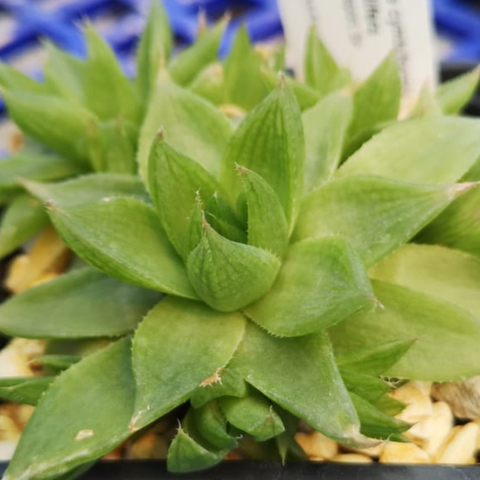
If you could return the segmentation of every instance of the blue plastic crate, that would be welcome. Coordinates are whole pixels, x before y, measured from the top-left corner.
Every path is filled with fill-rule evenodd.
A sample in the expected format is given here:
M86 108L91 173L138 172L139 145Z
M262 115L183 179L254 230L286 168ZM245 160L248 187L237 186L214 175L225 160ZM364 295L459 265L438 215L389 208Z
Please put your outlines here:
M446 38L450 45L450 50L447 54L445 61L450 62L471 61L480 62L480 5L478 1L470 0L433 0L435 20L437 31L441 36Z
M79 57L85 57L85 43L81 25L87 19L92 22L116 52L127 74L133 75L135 46L143 29L150 0L0 0L0 60L5 61L35 78L41 79L41 68L44 58L44 49L41 43L42 38L50 39L61 48ZM207 15L208 20L212 22L228 10L240 12L228 26L219 54L223 55L228 51L236 30L241 23L245 23L253 41L263 40L282 33L282 29L276 0L164 0L163 2L178 44L189 44L196 38L198 26L198 12L203 9ZM4 106L0 102L0 114L4 112Z

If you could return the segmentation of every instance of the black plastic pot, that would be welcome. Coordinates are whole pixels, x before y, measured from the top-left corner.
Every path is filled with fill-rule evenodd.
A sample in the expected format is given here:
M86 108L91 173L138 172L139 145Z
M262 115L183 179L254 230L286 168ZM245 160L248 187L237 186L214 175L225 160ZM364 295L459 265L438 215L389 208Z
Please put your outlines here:
M178 475L167 472L165 461L136 461L103 461L98 463L90 470L79 478L83 480L171 480L175 479L192 480L480 480L480 465L466 466L412 465L356 464L307 462L289 463L283 466L280 462L262 461L228 461L204 472ZM447 81L472 69L477 65L470 63L443 64L441 72L441 81ZM478 91L463 113L480 117L480 91ZM4 278L7 262L7 260L0 263L0 280ZM0 287L0 303L9 295ZM0 462L0 475L4 474L7 464ZM3 342L0 336L0 347Z
M290 463L284 466L277 462L240 462L236 461L226 462L205 472L178 475L166 472L165 461L110 461L99 463L79 479L86 480L222 480L478 480L480 476L480 467L424 466L400 466L376 464L361 464L363 465L306 462L300 463ZM1 466L0 475L4 471Z

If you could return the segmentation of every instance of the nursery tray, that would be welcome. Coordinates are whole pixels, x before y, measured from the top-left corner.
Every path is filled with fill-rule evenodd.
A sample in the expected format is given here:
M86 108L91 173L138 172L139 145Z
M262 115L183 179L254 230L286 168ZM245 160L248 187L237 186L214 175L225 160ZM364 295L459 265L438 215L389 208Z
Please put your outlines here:
M172 480L176 479L191 480L478 480L480 476L480 466L467 466L463 467L445 466L414 466L371 464L354 464L320 463L307 462L282 464L278 462L242 461L230 461L203 472L179 475L167 472L165 461L109 461L100 462L88 472L79 478L83 480ZM5 464L0 464L0 475L4 472Z

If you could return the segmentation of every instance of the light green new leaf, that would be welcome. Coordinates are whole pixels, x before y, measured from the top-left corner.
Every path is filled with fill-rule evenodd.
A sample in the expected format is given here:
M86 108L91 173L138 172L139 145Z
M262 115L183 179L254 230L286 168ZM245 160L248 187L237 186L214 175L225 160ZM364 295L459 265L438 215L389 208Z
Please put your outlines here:
M458 181L472 166L480 155L480 120L474 119L439 116L435 116L394 123L362 146L338 171L339 176L372 174L401 181L420 183L446 183Z
M137 159L142 177L146 180L148 172L148 160L152 143L161 126L170 145L183 154L196 161L212 174L216 175L220 169L220 161L228 141L233 131L232 125L222 113L212 105L195 94L172 83L163 82L159 84L153 97L141 129Z
M445 246L461 250L475 255L480 257L480 218L479 214L480 196L480 189L476 188L468 193L464 196L456 200L418 235L415 240L422 243L426 243L441 244Z
M88 53L88 59L85 65L85 100L86 106L103 120L113 119L121 116L137 125L140 121L140 101L134 88L123 72L113 51L91 25L87 25L85 31Z
M238 429L252 435L258 441L265 441L275 437L285 431L285 428L280 417L275 411L273 405L262 395L251 390L248 395L242 398L228 397L222 397L218 401L223 412L228 422Z
M224 73L223 66L220 62L215 62L206 66L195 78L189 86L189 90L201 97L202 97L215 105L219 105L223 104L225 100L224 83Z
M247 243L246 226L241 222L236 213L227 201L217 191L205 202L205 216L210 225L221 235L230 240L241 243Z
M259 175L252 171L242 167L238 167L238 171L242 181L244 197L247 205L248 229L248 244L257 247L269 250L282 258L288 243L289 235L289 230L284 211L276 194L267 182Z
M68 209L98 201L109 201L116 197L128 196L147 202L148 196L142 183L138 178L130 175L98 173L80 176L74 179L59 183L39 183L28 181L21 182L30 192L47 204L62 208Z
M236 131L229 144L222 163L222 183L235 199L241 191L241 183L235 168L237 164L252 170L258 174L271 186L278 196L290 225L295 219L298 211L303 185L304 157L304 139L300 111L292 93L282 79L280 85L245 118Z
M374 402L389 392L390 388L386 382L376 376L372 376L357 372L353 372L341 369L340 372L346 387L350 393L353 393L369 401Z
M88 357L70 368L56 379L40 401L23 434L3 480L39 480L55 478L61 476L74 468L102 457L127 438L129 434L128 426L133 408L135 389L131 367L131 339L124 339ZM88 385L79 396L78 391L79 385Z
M232 368L238 369L248 382L277 404L306 422L315 429L344 444L367 445L368 441L359 432L360 424L354 408L336 365L327 335L323 333L295 338L275 338L250 322L247 326L245 337L232 361Z
M85 93L85 62L63 51L48 40L44 42L48 53L48 57L44 69L45 82L50 88L54 92L66 99L84 101Z
M199 297L206 303L216 310L229 312L244 307L264 295L271 287L280 268L280 261L276 255L264 249L230 241L219 234L204 220L203 225L204 232L200 243L190 254L187 261L188 278Z
M180 255L188 254L190 250L190 245L185 245L185 240L191 214L196 201L205 201L220 190L220 186L215 178L211 175L199 164L170 147L163 139L163 135L159 135L155 140L150 153L148 178L149 182L149 189L163 227L170 241Z
M447 381L470 377L480 374L480 351L478 347L480 339L480 321L465 310L456 307L447 301L434 298L400 286L373 281L374 291L384 308L379 308L372 312L354 316L333 327L330 332L335 351L340 354L384 342L413 337L417 340L406 353L391 368L386 371L384 375L415 380L438 381Z
M135 334L133 345L133 361L137 390L135 413L132 419L132 429L142 428L187 400L200 383L227 365L243 336L245 320L239 313L224 314L212 310L203 304L169 297L157 305L146 317Z
M162 5L162 1L152 1L146 25L140 40L136 56L137 72L135 82L138 94L144 101L144 110L151 96L154 91L161 66L161 62L169 58L170 53L173 43L173 38L167 15Z
M218 449L230 449L235 448L238 444L238 440L228 432L227 424L227 420L217 401L214 400L192 412L195 424L202 436L209 444Z
M70 158L77 160L84 164L88 164L87 148L85 139L88 125L96 120L94 114L75 101L59 98L53 95L43 95L36 93L29 93L21 91L5 91L2 95L10 115L13 120L25 134L42 144Z
M309 192L331 178L338 167L341 157L346 132L352 113L352 102L351 98L340 93L333 93L320 101L312 108L303 113L302 118L306 145L305 168L305 191Z
M446 300L468 311L480 319L480 263L480 259L472 255L440 246L407 244L369 271L371 278L386 282L400 285L436 298Z
M61 276L49 282L28 290L11 298L0 306L0 331L8 335L29 338L78 338L120 336L133 331L146 313L162 298L159 293L143 289L116 281L90 268L84 267Z
M381 63L365 82L361 84L354 94L353 105L353 116L348 131L348 136L351 140L363 131L367 131L376 125L387 121L396 119L399 110L401 91L401 83L397 61L393 53L392 53Z
M480 79L480 68L478 67L473 70L458 77L444 83L439 86L436 93L436 98L444 114L449 115L453 115L459 113L465 105L467 105L478 87Z
M394 441L400 441L403 439L399 435L409 429L412 425L400 420L394 418L384 413L378 409L368 401L355 393L350 393L352 400L361 422L361 432L365 435L371 438L387 439Z
M98 172L106 172L132 174L137 173L136 152L136 128L129 122L120 117L114 120L110 120L97 123L92 123L87 130L87 141L90 161L94 170Z
M198 74L208 65L217 60L218 51L221 40L227 24L225 20L219 22L212 28L200 35L196 41L182 52L172 58L168 66L168 71L173 81L182 86L186 86L191 83Z
M5 401L36 406L38 402L44 393L50 386L54 378L52 377L15 377L11 378L0 378L0 399Z
M281 336L299 336L321 331L363 309L373 307L374 297L364 266L354 249L341 237L330 236L321 238L311 239L296 243L289 250L278 277L270 292L255 303L245 309L245 314L269 332Z
M360 348L336 354L336 361L341 370L345 370L372 375L381 375L401 359L416 341L415 339L397 340L371 345L364 348Z
M307 84L315 88L323 97L332 91L347 85L350 81L350 77L349 73L338 66L319 37L315 26L312 26L309 32L306 49L305 62L305 77Z
M213 379L213 382L200 384L194 391L190 398L191 405L195 408L199 408L214 399L225 396L234 397L243 397L247 395L247 385L244 380L238 372L228 367L216 373Z
M285 79L288 86L294 95L302 112L307 109L314 107L322 96L314 89L290 76L285 71ZM261 70L262 77L268 90L271 91L275 89L278 85L279 79L278 69L273 69L263 66Z
M351 176L330 182L312 193L304 200L293 239L298 240L326 235L338 235L350 242L367 266L372 265L409 240L423 227L444 209L456 197L471 188L473 184L443 185L420 185L396 182L379 177Z
M166 237L153 207L133 198L119 197L75 207L67 208L50 204L48 212L57 230L71 248L83 259L111 277L143 287L188 298L197 298L188 280L187 273L183 264Z
M4 211L0 223L0 258L1 258L11 253L21 246L27 240L32 237L42 229L48 222L48 216L43 205L36 199L27 194L20 194L14 198Z
M253 49L250 41L248 32L245 26L241 26L238 30L229 54L224 63L224 73L225 103L237 105L248 111L255 107L269 92L262 77L261 71L261 67L263 60L260 54Z
M20 90L25 92L38 93L50 93L47 85L43 83L40 83L19 71L11 67L6 63L0 61L0 86L10 90Z
M167 464L167 468L169 472L180 473L193 472L209 468L221 462L228 452L228 450L214 451L210 450L202 445L193 438L191 430L187 433L182 427L179 427L177 433L170 446L168 451Z
M83 173L84 169L75 162L68 161L64 158L58 156L34 153L27 151L23 151L3 160L0 163L0 194L5 193L9 195L22 190L22 186L18 180L23 179L38 181L52 181Z

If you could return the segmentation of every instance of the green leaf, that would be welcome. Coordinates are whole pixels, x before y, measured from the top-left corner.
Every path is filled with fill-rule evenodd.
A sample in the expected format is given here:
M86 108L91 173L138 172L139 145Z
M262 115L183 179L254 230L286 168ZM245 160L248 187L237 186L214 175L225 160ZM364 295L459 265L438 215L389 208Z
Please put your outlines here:
M377 400L389 392L390 388L384 381L377 377L364 374L364 373L353 372L341 369L340 373L347 389L349 392L357 395L368 401L373 402Z
M336 366L331 347L327 335L323 333L295 338L275 338L250 322L247 326L244 338L232 362L232 368L238 369L248 382L277 404L306 422L313 428L344 444L367 445L368 441L360 435L358 417Z
M70 180L59 183L39 183L27 181L22 182L29 192L46 203L61 208L69 209L98 201L109 201L116 197L130 196L143 201L148 201L148 196L142 183L138 178L130 175L98 173L86 175Z
M0 225L0 258L1 258L11 253L21 246L26 241L40 231L48 222L48 216L45 211L44 206L36 199L27 194L20 194L14 198L4 211Z
M185 255L189 253L190 247L185 241L189 223L189 219L197 198L204 201L220 189L218 182L199 164L170 147L163 139L163 135L159 134L154 142L149 159L149 189L163 227L170 241L180 255Z
M363 309L372 308L374 300L373 293L364 267L356 252L342 238L332 236L302 241L295 244L290 248L279 275L270 292L245 310L245 314L269 332L281 336L299 336L321 331Z
M135 334L133 345L133 361L137 390L135 409L131 427L135 430L144 427L187 400L199 385L227 365L243 336L245 320L239 313L223 314L212 310L203 304L169 297L157 305L146 317Z
M148 104L148 102L155 89L162 62L169 58L170 53L173 43L173 38L168 18L161 1L152 1L150 7L147 22L139 43L136 56L137 72L135 83L139 96L143 99L144 109Z
M5 480L34 480L49 479L66 473L74 468L97 459L106 454L128 437L129 433L128 426L131 416L135 394L135 388L132 374L130 355L131 343L129 339L124 339L88 357L70 368L56 379L40 401L21 438L12 460L4 477ZM79 396L78 391L79 385L88 385Z
M298 240L326 235L338 235L350 242L367 266L371 266L413 237L422 228L437 215L456 197L470 188L475 184L441 185L420 185L396 182L378 177L352 176L330 182L312 193L304 201L294 234L294 240Z
M204 232L200 243L190 254L187 261L188 276L193 287L200 298L214 309L221 311L233 311L246 306L264 295L271 287L280 268L280 262L277 256L263 249L230 241L219 234L204 220L203 225Z
M71 248L83 259L108 275L123 281L147 288L188 298L197 298L188 280L187 273L181 259L170 245L153 208L133 198L119 197L72 208L59 207L52 203L49 207L49 214L57 230Z
M399 110L401 91L401 83L397 61L393 52L382 62L364 83L362 83L355 93L353 101L353 116L349 127L348 134L349 138L353 138L362 131L369 130L376 125L387 121L396 119Z
M200 408L193 411L193 415L196 426L198 430L208 443L217 449L230 449L234 448L239 444L235 437L228 433L226 417L220 408L218 402L214 400L208 403Z
M290 225L295 220L298 210L303 185L304 141L300 112L294 96L282 80L279 87L264 100L245 118L236 131L229 144L224 157L222 167L222 184L231 194L233 200L241 191L241 183L234 166L238 164L257 173L271 186L278 196Z
M480 68L478 67L471 71L442 84L437 90L436 95L437 100L444 114L451 115L459 113L465 105L467 105L477 89L480 81Z
M167 468L169 472L180 473L193 472L209 468L221 462L229 451L223 450L218 452L209 450L196 441L193 437L179 426L177 433L170 446L168 451L167 464Z
M403 286L436 298L447 300L468 311L480 319L480 297L478 293L480 289L480 259L469 254L439 246L410 244L404 246L375 267L369 272L371 277L378 280Z
M393 416L397 415L403 411L407 405L397 400L390 396L386 395L373 403L375 407L386 415Z
M216 175L220 168L220 161L228 141L233 131L233 127L223 114L212 105L195 94L172 83L163 82L158 85L156 92L152 99L141 130L137 158L142 176L145 180L148 172L148 160L153 140L158 131L162 127L171 146L183 154L196 161L212 174Z
M48 367L54 370L61 371L66 370L72 366L80 361L82 357L73 355L47 354L45 355L41 355L35 358L34 362L38 365L42 365L42 367Z
M315 88L323 97L332 91L347 85L350 81L350 76L345 70L340 69L332 57L319 37L315 26L311 26L307 41L305 61L305 71L304 73L307 84Z
M250 391L248 395L242 398L228 397L223 397L218 400L221 408L228 422L237 428L253 436L258 441L265 441L275 437L283 432L285 428L280 417L275 411L273 406L263 395Z
M339 170L338 175L343 176L362 174L376 175L401 181L420 183L447 183L457 181L470 169L480 155L480 121L475 119L450 117L428 117L401 122L396 122L376 135L351 157Z
M85 66L85 100L86 106L103 120L116 118L120 115L137 126L140 120L140 101L134 88L123 72L113 51L91 25L87 24L85 31L88 53L88 59Z
M0 378L0 399L5 401L31 405L36 405L44 393L49 387L54 379L53 377L15 377L11 378Z
M129 122L120 117L116 119L97 123L92 123L87 130L87 138L90 161L95 171L130 174L135 174L138 168L135 157L136 147L136 134L135 127Z
M404 356L416 341L416 339L407 339L405 340L397 340L371 345L363 348L359 348L349 351L345 351L336 355L336 361L340 369L360 373L372 375L380 375L387 371Z
M427 82L422 88L418 96L418 99L412 111L409 116L409 118L420 118L430 116L441 116L442 112L441 108L430 85Z
M353 316L329 330L335 349L339 354L402 338L416 338L417 340L399 361L386 371L384 375L414 380L447 381L471 377L480 374L479 359L480 321L470 314L446 301L437 299L396 285L373 281L374 291L384 308L379 308L373 312Z
M226 200L217 191L206 201L205 208L205 216L210 225L221 235L230 240L241 243L246 243L247 241L246 226L242 224L234 210Z
M78 102L59 98L53 95L43 95L36 93L29 93L21 91L5 91L2 95L8 109L9 115L24 133L40 143L70 158L75 159L86 166L88 157L85 138L88 125L96 119L93 114Z
M85 62L65 52L49 41L45 41L45 45L48 53L48 57L44 69L45 82L50 88L53 91L64 98L72 100L78 100L82 103L85 99Z
M393 418L374 407L373 405L363 398L354 393L350 393L351 397L361 421L361 430L363 434L369 437L389 440L393 435L398 435L409 429L412 425L400 420Z
M285 71L285 79L288 86L290 88L296 99L302 112L307 109L314 107L322 96L314 89L290 76ZM266 88L270 91L274 90L278 86L279 78L278 69L274 70L263 66L261 70L262 77L265 83Z
M245 26L241 26L238 30L229 54L224 63L224 73L225 103L234 104L239 106L246 110L250 110L256 106L268 93L261 74L261 67L263 60L259 53L254 50L251 44L248 32Z
M199 408L214 399L225 396L236 397L243 397L247 395L247 385L239 373L228 367L215 373L210 382L202 382L193 392L190 398L191 405L195 408Z
M423 243L430 243L439 244L464 251L480 257L480 219L478 213L478 207L480 200L480 189L476 188L468 193L464 196L456 200L448 207L416 237L416 241Z
M244 195L247 206L248 226L248 244L257 247L269 250L280 257L283 256L288 243L289 235L289 230L283 209L277 195L267 182L259 175L252 171L242 167L238 167L237 169L241 177Z
M10 158L2 159L0 163L0 193L7 193L9 194L21 191L22 187L18 179L23 179L39 181L52 181L75 175L83 172L83 170L77 163L69 161L64 158L53 155L39 154L26 151L14 155Z
M6 89L15 90L20 90L25 92L38 93L48 93L48 86L43 83L38 82L19 71L11 67L6 63L0 61L0 85Z
M332 178L340 162L346 132L352 113L352 102L351 98L340 93L333 93L319 102L312 108L303 113L302 117L305 136L306 149L305 168L305 191L307 192L317 187Z
M189 90L201 97L202 97L215 105L219 105L223 104L225 100L224 83L224 73L223 66L220 62L215 62L209 65L208 65L201 71L198 74L189 86Z
M120 336L133 331L146 313L156 304L161 297L158 293L118 282L90 268L85 267L63 275L56 279L28 290L11 298L0 306L0 331L8 335L29 338L78 338Z
M168 66L169 74L173 81L182 86L186 86L191 83L198 74L208 65L217 60L218 50L227 24L226 21L220 21L212 28L200 35L194 43L172 59Z

